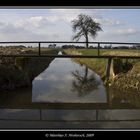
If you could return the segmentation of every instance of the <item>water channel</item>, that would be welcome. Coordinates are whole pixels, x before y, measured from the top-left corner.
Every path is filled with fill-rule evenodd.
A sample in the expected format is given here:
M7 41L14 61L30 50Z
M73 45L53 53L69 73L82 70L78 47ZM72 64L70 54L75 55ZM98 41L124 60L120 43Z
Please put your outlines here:
M106 91L106 90L101 79L100 80L100 76L96 74L96 73L85 66L81 66L81 65L76 63L69 58L64 58L66 59L60 58L55 58L48 68L38 76L34 79L33 83L32 94L32 101L35 102L57 103L103 103L107 102ZM60 52L59 55L61 54Z
M4 92L0 92L0 128L30 128L55 128L57 127L62 128L68 127L79 128L129 128L134 127L140 128L140 95L133 93L123 93L119 91L110 89L109 87L105 87L101 78L93 71L86 66L75 62L73 59L67 58L54 58L50 63L46 65L46 59L38 60L40 65L35 72L35 77L33 76L32 86L25 88L20 88L16 90ZM27 69L31 65L33 61L31 61L31 64L27 65ZM7 120L14 121L8 124ZM62 55L60 51L58 55ZM65 122L68 122L67 126ZM25 123L21 123L24 121ZM28 69L25 70L28 71Z
M76 63L73 59L67 58L55 58L46 66L46 59L39 60L38 64L41 64L35 68L31 65L35 60L30 62L30 66L35 72L31 87L24 88L20 88L12 91L1 92L0 97L0 108L51 108L76 108L76 103L78 106L77 108L82 108L86 109L91 108L97 109L98 108L106 108L106 109L110 108L119 109L140 108L140 95L136 93L124 93L120 91L109 88L104 86L103 82L99 75L98 75L92 70L87 67L87 66ZM60 51L58 55L63 55ZM27 72L29 66L27 64ZM45 64L47 69L44 68Z

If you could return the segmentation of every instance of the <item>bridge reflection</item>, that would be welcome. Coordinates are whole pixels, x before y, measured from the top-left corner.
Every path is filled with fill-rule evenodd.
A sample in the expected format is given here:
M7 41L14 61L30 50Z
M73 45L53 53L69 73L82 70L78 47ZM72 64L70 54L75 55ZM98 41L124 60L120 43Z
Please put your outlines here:
M129 94L125 94L115 93L115 91L110 93L108 91L107 96L107 102L105 103L46 103L32 102L32 89L31 87L29 88L24 88L23 90L19 89L15 91L11 91L10 93L1 93L0 96L0 108L19 109L71 109L75 110L80 109L138 109L140 108L140 104L139 99L140 101L140 97L137 93L135 96L128 93Z

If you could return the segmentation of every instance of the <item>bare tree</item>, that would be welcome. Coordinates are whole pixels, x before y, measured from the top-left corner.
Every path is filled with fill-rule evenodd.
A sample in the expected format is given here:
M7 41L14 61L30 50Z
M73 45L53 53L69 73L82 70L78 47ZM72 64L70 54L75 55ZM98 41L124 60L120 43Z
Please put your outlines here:
M73 20L72 23L72 27L74 32L76 32L76 34L73 38L74 41L76 39L77 42L83 35L85 37L86 43L86 48L88 48L88 44L89 36L93 37L94 39L97 35L97 32L100 31L102 31L102 28L101 28L99 23L95 22L90 16L82 14L78 15L78 18Z
M88 68L89 67L85 66L85 70L84 73L81 73L77 70L73 72L72 73L72 77L73 75L74 79L72 83L72 91L77 92L78 94L78 96L84 96L88 94L99 87L98 86L100 83L97 81L96 80L94 75L93 74L89 75L88 72Z

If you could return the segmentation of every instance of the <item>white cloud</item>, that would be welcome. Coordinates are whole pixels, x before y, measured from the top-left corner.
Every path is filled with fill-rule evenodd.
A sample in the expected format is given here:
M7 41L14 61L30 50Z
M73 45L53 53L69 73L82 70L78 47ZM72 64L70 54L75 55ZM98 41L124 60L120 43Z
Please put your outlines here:
M44 35L34 32L33 32L22 27L16 26L13 24L8 23L8 24L3 26L3 27L0 28L0 34L1 32L0 37L4 42L4 40L6 41L11 40L9 41L16 40L18 41L23 40L29 40L27 41L32 40L46 40L44 39L48 38L48 34Z
M5 24L0 30L2 33L14 34L15 33L22 32L20 31L24 32L24 29L19 27L16 27L15 25L8 23L9 24Z
M140 33L140 30L139 30L132 28L128 28L126 29L119 29L115 32L118 34L125 35L131 35L135 34Z
M40 16L35 16L28 18L19 20L15 22L15 25L19 27L28 28L32 28L30 27L34 28L32 27L36 28L41 27L43 25L47 25L49 22L46 17Z
M103 25L111 26L124 25L125 23L121 21L113 19L102 19L101 22Z
M93 17L94 18L100 17L100 14L96 11L98 10L92 9L51 9L49 10L52 16L48 18L52 21L62 21L69 22L69 23L74 19L80 14L86 14Z
M99 10L93 9L85 9L87 10L83 9L56 9L58 10L54 9L51 9L50 11L52 15L52 16L47 18L51 21L57 22L55 21L60 21L69 22L69 23L74 19L80 14L83 13L81 14L86 14L92 17L95 21L100 23L104 25L110 26L121 25L125 24L125 23L119 20L118 20L111 18L112 19L107 18L103 18L101 12L100 14Z
M0 20L0 39L9 41L16 40L61 40L66 41L71 40L73 34L71 26L71 21L76 18L79 14L86 14L92 17L95 21L100 23L103 30L103 32L99 32L98 36L94 39L99 41L103 40L107 41L111 39L112 37L112 40L116 40L120 36L124 38L126 35L137 36L140 31L140 30L135 28L140 28L134 26L129 22L125 18L121 20L121 18L113 16L102 16L104 15L103 10L93 9L45 9L41 10L31 10L21 11L16 10L15 12L11 12L9 11L6 17L4 13L0 13L1 22Z
M106 19L103 19L101 15L98 11L99 10L91 9L86 10L84 9L49 9L46 14L39 14L26 17L23 18L19 18L13 22L9 22L2 30L2 32L4 32L8 34L13 33L17 33L22 32L24 36L24 37L21 36L21 35L17 37L25 38L28 36L30 36L27 38L31 38L32 35L33 39L30 40L34 40L36 37L43 38L40 40L46 39L47 36L47 40L51 39L52 40L60 40L71 40L72 32L71 25L71 21L77 17L81 13L89 15L94 18L95 21L101 23L101 25L117 25L121 23L118 21ZM33 36L34 34L34 38Z
M1 28L7 24L4 22L0 22L0 28Z

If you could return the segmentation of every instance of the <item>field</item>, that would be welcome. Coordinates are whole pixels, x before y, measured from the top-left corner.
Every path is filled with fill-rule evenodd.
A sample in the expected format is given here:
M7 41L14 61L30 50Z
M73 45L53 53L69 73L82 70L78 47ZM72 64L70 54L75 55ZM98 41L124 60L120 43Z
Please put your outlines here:
M35 55L39 54L39 48L37 47L28 48L26 47L21 48L17 46L13 47L14 46L10 47L0 47L0 55L20 55L20 54L24 55L22 54L27 55ZM52 54L55 52L53 51L58 52L58 50L57 49L45 48L41 47L40 49L40 53L43 54Z
M112 55L119 56L117 55L122 56L140 56L140 50L128 49L100 49L100 55ZM85 55L98 55L98 50L96 49L77 49L78 52L80 52Z

